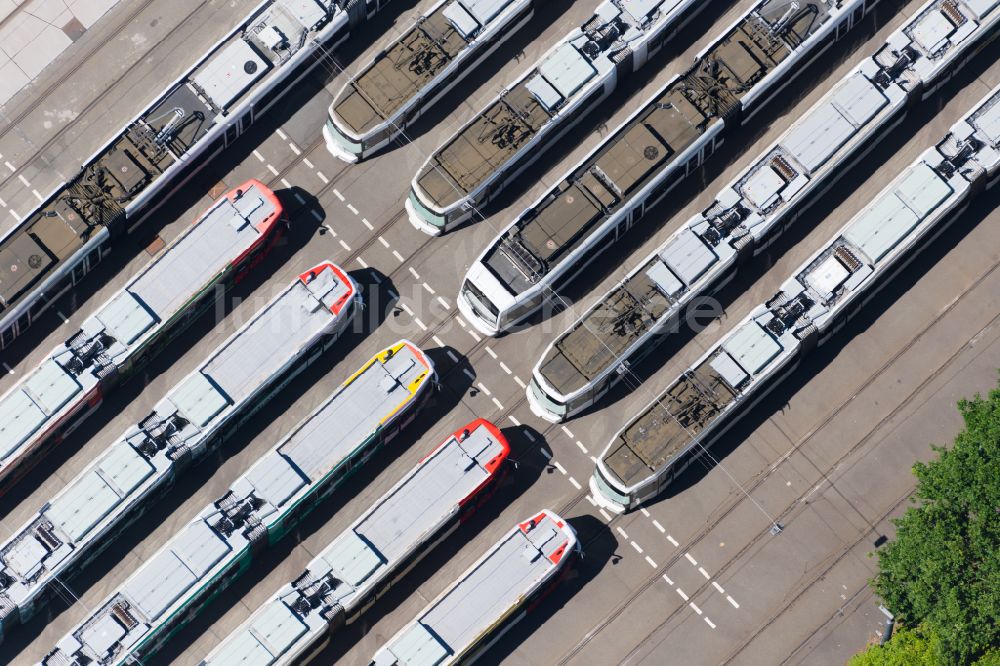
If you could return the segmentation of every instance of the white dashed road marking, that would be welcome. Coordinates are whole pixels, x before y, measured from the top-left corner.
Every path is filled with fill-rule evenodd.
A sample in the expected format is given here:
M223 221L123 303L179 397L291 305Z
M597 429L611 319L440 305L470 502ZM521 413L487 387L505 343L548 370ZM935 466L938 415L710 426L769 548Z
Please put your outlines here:
M665 533L665 529L655 518L652 522L655 527L662 533Z
M727 600L733 607L737 609L740 607L739 605L731 596L727 595Z
M345 201L345 197L335 188L332 190L334 195L342 202L343 202Z
M672 536L668 534L666 537L667 539L673 546L677 547L680 545L679 544Z
M704 617L704 621L710 626L710 628L714 629L717 627L716 626L708 617Z
M692 565L697 566L697 562L689 552L685 552L685 557Z
M350 252L351 250L350 246L345 242L341 239L340 238L339 242L342 247L347 251Z
M698 567L698 570L706 579L707 580L711 578L707 571L702 567Z
M688 595L679 587L675 589L679 596L680 596L687 602L689 598Z
M718 582L712 580L712 584L719 593L723 593L724 595L724 590Z
M325 184L329 184L329 179L321 172L317 171L316 174L319 179Z
M574 477L570 476L569 479L570 483L576 488L574 489L580 490L583 488L582 487L578 481L576 481Z
M347 209L355 215L359 215L359 210L351 204L347 204Z
M689 605L698 615L702 615L703 614L701 609L696 605L692 602L690 602Z
M633 541L631 542L630 542L632 546L639 554L643 554L643 550L640 545Z
M394 249L392 253L397 260L401 263L405 261L405 259L399 252Z
M672 586L675 583L665 574L663 574L662 577L665 582Z

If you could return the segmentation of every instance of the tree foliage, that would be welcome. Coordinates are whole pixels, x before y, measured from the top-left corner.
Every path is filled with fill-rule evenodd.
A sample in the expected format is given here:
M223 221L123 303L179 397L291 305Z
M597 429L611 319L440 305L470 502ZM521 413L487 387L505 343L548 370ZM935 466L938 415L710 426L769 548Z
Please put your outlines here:
M863 652L855 656L849 661L848 666L937 666L940 662L940 654L941 650L938 637L932 631L921 625L914 629L898 628L885 646L873 645ZM994 650L975 660L975 666L1000 666L1000 651Z
M983 656L992 664L997 653L987 654L991 646L1000 645L1000 390L993 390L988 397L961 401L958 406L965 426L950 449L935 447L938 459L913 466L917 481L914 503L896 522L897 536L880 552L879 571L873 586L896 616L911 628L921 624L934 639L923 642L932 649L938 664L972 663ZM904 634L903 647L915 648L910 636Z

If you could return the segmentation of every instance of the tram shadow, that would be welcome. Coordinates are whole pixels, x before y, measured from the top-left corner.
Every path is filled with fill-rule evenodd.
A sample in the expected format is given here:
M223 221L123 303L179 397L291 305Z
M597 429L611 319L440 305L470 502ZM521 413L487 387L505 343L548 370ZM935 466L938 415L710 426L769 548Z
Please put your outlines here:
M541 470L517 462L518 442L529 441L522 428L506 428L501 430L512 446L511 460L517 465L510 467L507 476L490 499L407 573L381 598L356 621L337 630L329 644L317 653L314 663L336 663L361 644L381 620L403 608L414 607L406 601L417 598L416 611L425 605L425 597L433 597L436 592L420 591L463 546L476 540L488 527L496 524L506 509L518 501L540 476ZM390 634L381 631L370 640L372 654ZM395 632L396 625L409 621L410 617L398 617L389 630ZM434 589L442 589L451 581L443 579ZM500 531L507 529L507 524L501 524ZM454 578L461 572L461 567L454 572ZM470 561L479 556L477 552ZM359 657L370 656L365 653Z
M1000 186L980 195L959 218L954 221L944 233L931 243L923 243L911 264L889 283L850 320L831 341L809 353L793 371L769 394L762 399L723 436L708 447L712 458L701 457L670 484L668 489L649 503L654 504L671 498L692 487L752 436L755 431L775 414L789 412L792 408L790 401L818 374L828 368L852 340L868 331L905 294L925 275L939 263L970 232L1000 205ZM826 469L824 461L815 461L815 469ZM807 455L803 448L798 448L798 455ZM872 359L872 368L877 367L879 360ZM798 447L804 440L792 443Z
M387 445L381 448L361 467L299 523L293 533L255 558L246 572L224 591L187 625L181 629L156 655L146 661L147 665L170 664L177 662L185 650L196 643L229 611L246 600L251 591L271 573L281 568L282 564L303 541L317 532L359 495L397 457L407 452L426 436L445 430L438 422L440 415L450 412L457 404L456 400L446 391L435 391L411 424L406 427ZM282 580L273 585L275 590L287 581ZM436 350L426 352L433 360Z
M585 514L567 519L567 523L574 528L583 547L582 557L568 570L563 573L559 584L529 607L527 614L479 659L477 663L491 666L498 665L513 655L535 632L540 630L555 631L565 630L572 633L574 624L572 615L561 614L559 627L544 627L548 622L565 608L568 602L602 571L609 562L614 566L622 559L616 555L619 542L607 525L595 517Z

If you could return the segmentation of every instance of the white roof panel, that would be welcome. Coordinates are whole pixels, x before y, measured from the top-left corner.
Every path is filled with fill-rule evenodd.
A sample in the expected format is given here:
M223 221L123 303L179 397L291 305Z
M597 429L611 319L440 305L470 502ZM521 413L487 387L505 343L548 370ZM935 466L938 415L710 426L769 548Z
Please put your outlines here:
M131 446L123 442L118 442L112 446L98 464L97 468L102 478L110 484L122 496L127 495L136 488L155 471L154 466Z
M81 637L82 641L93 649L96 654L103 656L126 635L124 627L108 612L91 625L83 630Z
M479 23L484 25L489 22L499 14L503 9L512 4L512 0L460 0L467 9L476 19Z
M97 319L105 326L115 339L125 345L131 344L156 323L156 319L151 314L133 294L126 290L120 293L103 307L96 315Z
M216 563L229 553L231 547L213 531L205 521L197 521L189 524L179 533L173 543L172 549L188 568L199 578L203 577Z
M948 37L955 29L954 25L948 20L941 10L936 7L919 19L911 31L911 37L929 53L934 53L945 45Z
M333 570L337 571L340 578L352 586L357 587L367 579L373 573L384 564L383 558L362 538L355 531L348 531L335 541L328 550L323 553L323 557Z
M306 480L284 459L278 453L271 451L249 470L244 477L254 488L258 496L268 501L272 506L280 507L301 488L306 484Z
M851 123L856 127L862 126L874 117L889 101L881 90L860 72L856 72L837 88L833 95L833 102Z
M782 141L782 144L794 158L812 173L823 164L854 134L855 128L833 104L826 102L816 108L795 124Z
M694 282L717 261L717 255L698 235L689 228L683 228L667 245L660 254L661 259L665 262L672 272L689 286Z
M19 388L13 391L0 402L0 457L7 457L25 442L45 421L46 415L24 391Z
M785 185L785 180L767 163L762 167L755 170L746 181L741 189L744 195L758 208L764 208L768 206Z
M920 162L908 171L895 190L897 194L903 202L922 218L926 217L952 193L952 188L944 181L940 175L924 162Z
M471 13L457 1L446 7L442 13L454 26L462 36L466 41L479 30L479 23Z
M655 262L646 272L647 277L651 280L666 294L673 296L677 295L684 287L683 283L676 277L664 263L660 260Z
M250 632L262 643L267 646L269 651L276 655L282 654L301 636L307 631L308 627L283 603L279 600L274 600L266 605L260 614L250 627Z
M48 519L74 541L78 541L88 532L120 502L120 497L114 488L102 477L97 469L92 469L79 477L58 496L51 503L44 513Z
M199 427L203 427L231 403L206 376L197 371L181 384L171 391L169 398L177 407L180 413L186 418Z
M805 275L806 282L818 293L822 295L830 294L842 284L848 278L850 274L846 267L832 254Z
M193 585L197 582L197 577L171 549L159 552L128 579L122 587L122 591L141 611L151 621L156 620L168 607Z
M414 622L390 645L390 650L396 655L401 658L399 663L408 666L435 666L445 660L450 652L431 631L419 622Z
M200 70L194 77L194 83L201 88L218 107L225 109L232 103L247 89L265 74L271 66L269 62L259 56L252 46L242 39L237 39L228 45L205 65Z
M994 103L988 107L974 119L972 124L982 133L995 145L1000 144L1000 103Z
M572 44L564 42L557 47L539 66L539 71L542 75L559 93L565 99L572 97L584 84L596 75L597 71L594 67Z
M710 362L710 366L734 389L738 388L749 376L733 359L728 353L723 350L717 357Z
M750 321L735 331L722 345L724 350L749 374L755 375L782 351L781 345L756 321Z
M65 370L55 360L49 359L44 362L25 380L24 387L42 409L50 415L58 411L70 401L81 389L79 382Z

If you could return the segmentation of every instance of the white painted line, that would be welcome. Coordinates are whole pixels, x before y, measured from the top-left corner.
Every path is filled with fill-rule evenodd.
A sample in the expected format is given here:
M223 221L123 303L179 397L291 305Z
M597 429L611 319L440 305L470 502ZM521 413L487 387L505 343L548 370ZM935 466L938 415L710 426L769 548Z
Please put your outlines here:
M385 248L389 248L390 244L382 235L378 236L378 240Z
M640 511L645 517L649 518L650 516L649 512L644 508L646 507L640 507Z
M450 309L451 307L447 300L439 296L438 295L437 300L445 309Z
M288 143L289 147L296 155L297 156L301 155L301 151L294 143L290 142Z
M663 574L662 577L665 582L672 586L675 583L665 574Z
M443 342L438 336L434 335L433 334L432 339L439 347L443 347L445 346Z
M593 506L597 506L597 504L595 500L588 494L584 496L590 504Z
M519 377L515 375L513 378L516 383L522 388L520 389L527 389L526 385Z
M665 533L665 528L655 519L653 519L652 523L661 533Z
M470 329L466 330L474 339L477 343L481 341L481 337L474 331Z
M288 136L279 128L276 129L276 134L283 140L287 141L288 140Z
M647 555L646 557L645 555L645 559L650 566L655 569L657 568L657 563L653 560Z
M497 355L488 344L484 348L487 354L490 355L495 361L498 357Z
M422 287L432 295L436 294L435 290L426 283L422 283Z
M294 196L296 200L300 205L304 205L306 201L306 200L302 194L298 192L296 192Z
M357 259L358 262L363 268L368 269L369 265L365 262L361 256L358 256Z
M15 166L8 161L5 161L5 164L7 167L11 172L15 172L16 170Z
M598 461L597 461L596 457L592 456L590 456L591 461L596 465Z
M27 180L23 174L18 174L18 178L22 183L25 187L30 187L31 183Z
M702 615L703 614L701 610L697 605L690 601L689 605L698 615Z
M355 215L359 215L359 210L351 204L347 204L347 209Z
M711 577L706 570L702 567L698 567L698 571L707 579L705 580L709 580Z
M18 214L14 209L9 209L10 214L17 220L21 222L21 218Z
M689 597L688 596L682 589L678 587L676 590L679 595L680 596L686 601L688 601Z
M740 607L739 605L731 596L727 595L726 598L729 603L735 608L737 609Z
M673 546L677 547L680 545L679 544L672 536L668 534L666 537L667 539Z
M347 251L351 251L351 249L349 245L342 240L344 239L340 239L339 244Z
M634 541L630 542L633 547L639 554L643 554L643 550L639 544Z
M7 203L1 198L0 199L0 207L4 207L5 208L7 207Z
M336 238L337 234L333 228L328 224L323 224L324 228L330 233L332 237Z
M259 161L264 162L265 162L265 158L257 149L253 149L253 154Z
M508 419L516 426L520 426L522 425L520 421L515 417L512 415L508 415Z
M290 182L285 178L281 178L280 182L281 182L284 187L290 189L292 186Z
M481 383L477 383L478 388L484 393L488 396L492 396L492 393L486 386Z
M718 582L712 580L712 584L718 592L724 594L724 590Z
M576 444L584 454L588 454L588 451L584 445L578 440L577 439Z
M415 279L419 281L420 277L416 270L411 266L412 267L408 267L408 269L411 274L414 278Z
M394 249L392 253L399 262L402 263L406 260L405 259L399 252Z
M345 202L345 197L335 188L332 190L334 194L341 202Z
M622 527L618 526L617 525L616 530L624 539L628 539L628 535L627 534Z
M317 170L316 174L324 184L329 184L329 180L322 172L318 171Z
M310 169L314 169L314 164L307 158L303 158L303 163Z
M38 189L32 189L32 192L40 202L44 201L44 199L42 195L36 190Z
M582 486L576 481L574 477L570 476L569 479L570 483L578 490L582 490Z
M374 229L373 225L365 218L362 218L362 221L368 230L372 230Z
M457 363L459 360L458 356L456 355L454 351L449 349L447 352L447 354L452 361ZM473 378L474 380L474 375Z
M460 316L456 315L455 318L461 327L466 328L467 324Z
M273 175L277 176L280 172L271 164L269 163L266 165L269 171L271 171Z
M567 473L566 469L557 461L553 460L553 463L556 468L561 474L566 475Z
M415 321L420 328L424 331L428 331L428 327L421 321L419 317L415 317Z
M503 362L499 362L499 365L501 368L505 373L506 374L511 376L512 372Z
M575 439L575 438L572 432L564 425L562 426L561 427L562 431L571 439Z
M685 557L692 565L697 566L697 562L689 552L685 552Z
M475 375L467 368L463 368L464 375L465 374L471 379L469 380L473 380L475 379Z
M415 314L413 310L405 303L400 303L401 308L409 315L412 316L410 317L415 316Z
M704 621L710 626L710 628L714 629L717 627L716 626L708 617L704 617Z
M604 517L607 522L611 522L612 518L603 508L599 508L599 513Z
M496 397L492 397L494 398L491 398L492 402L496 405L498 409L503 410L504 408L502 404L498 401Z

